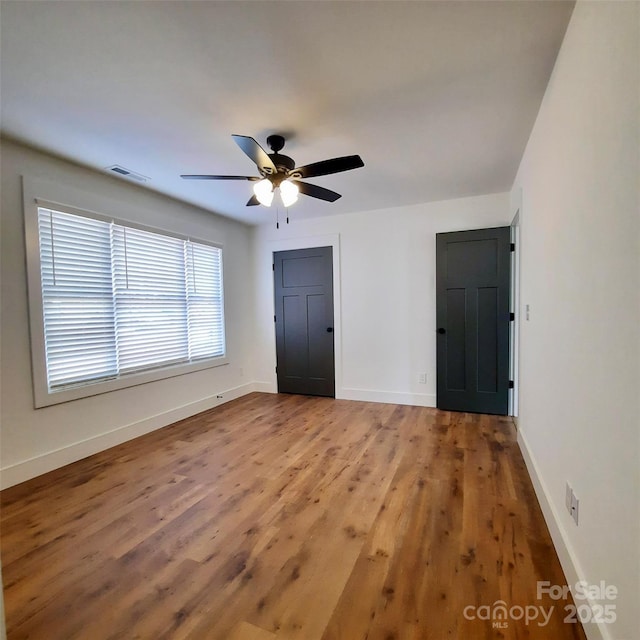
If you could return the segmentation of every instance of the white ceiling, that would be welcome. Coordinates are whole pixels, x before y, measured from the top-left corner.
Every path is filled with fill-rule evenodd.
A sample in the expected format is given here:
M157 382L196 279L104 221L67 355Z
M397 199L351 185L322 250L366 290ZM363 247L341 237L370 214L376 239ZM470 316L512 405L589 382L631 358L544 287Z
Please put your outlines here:
M257 175L255 167L233 142L231 134L251 135L266 148L266 135L277 132L289 138L283 152L293 157L298 166L341 155L361 154L366 167L349 172L308 180L344 194L333 204L302 196L291 215L309 217L367 210L504 191L511 187L574 4L561 1L332 1L63 1L35 2L1 2L1 124L6 135L100 170L117 163L150 178L147 187L254 225L271 219L272 212L262 207L245 207L252 190L250 182L196 182L179 179L181 173Z

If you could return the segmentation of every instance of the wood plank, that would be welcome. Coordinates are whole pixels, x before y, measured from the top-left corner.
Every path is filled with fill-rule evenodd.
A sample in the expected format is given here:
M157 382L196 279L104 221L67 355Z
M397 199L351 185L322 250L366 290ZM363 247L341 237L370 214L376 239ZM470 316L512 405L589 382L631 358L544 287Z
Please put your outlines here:
M266 631L248 623L243 621L236 626L232 632L228 640L276 640L275 634Z

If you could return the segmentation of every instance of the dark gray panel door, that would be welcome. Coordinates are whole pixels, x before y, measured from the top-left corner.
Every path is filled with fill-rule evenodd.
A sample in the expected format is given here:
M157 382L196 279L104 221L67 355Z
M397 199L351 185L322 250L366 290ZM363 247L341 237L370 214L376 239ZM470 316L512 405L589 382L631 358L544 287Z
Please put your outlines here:
M317 248L278 252L274 254L274 274L277 372L278 392L335 397L334 363L332 246Z
M437 406L441 409L506 415L508 410L509 368L510 227L436 234L436 289L437 341Z

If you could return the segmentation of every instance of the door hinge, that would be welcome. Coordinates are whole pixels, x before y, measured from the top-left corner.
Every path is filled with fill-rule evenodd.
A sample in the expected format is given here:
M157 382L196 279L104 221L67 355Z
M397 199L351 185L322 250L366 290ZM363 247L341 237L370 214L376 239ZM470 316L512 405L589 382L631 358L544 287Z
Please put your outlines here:
M272 263L272 270L275 271L275 263Z
M510 243L510 252L515 252L515 243Z
M278 368L276 365L275 369L276 375L278 372Z
M274 315L274 322L277 322L276 317L276 315Z
M515 319L515 314L514 312L510 312L509 316L510 321L514 321Z
M514 382L513 380L509 380L508 384L508 388L511 389L515 388L514 387Z

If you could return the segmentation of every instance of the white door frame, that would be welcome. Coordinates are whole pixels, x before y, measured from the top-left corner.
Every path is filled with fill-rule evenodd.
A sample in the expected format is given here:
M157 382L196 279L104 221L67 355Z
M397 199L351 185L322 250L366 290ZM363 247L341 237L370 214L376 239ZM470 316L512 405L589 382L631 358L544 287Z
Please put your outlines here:
M517 428L518 405L519 399L519 361L520 297L520 240L521 218L521 206L519 206L511 223L511 242L515 248L511 253L510 294L510 312L514 314L514 319L510 324L510 353L509 378L513 383L513 388L509 390L509 415L513 416Z

